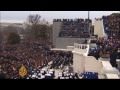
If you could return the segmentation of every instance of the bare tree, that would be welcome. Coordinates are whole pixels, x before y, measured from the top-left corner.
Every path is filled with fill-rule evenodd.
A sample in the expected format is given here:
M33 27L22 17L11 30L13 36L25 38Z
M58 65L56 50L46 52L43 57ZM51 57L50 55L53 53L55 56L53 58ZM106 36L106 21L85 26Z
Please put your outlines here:
M40 22L41 16L37 14L35 15L29 15L27 19L28 23L30 26L35 27L35 26L40 24Z
M26 33L30 41L31 40L41 40L46 41L48 37L49 23L44 20L46 19L40 20L41 18L41 16L37 14L35 15L29 15L26 22L25 23L27 27L26 28Z
M39 30L40 21L41 17L41 16L37 14L35 15L30 15L27 17L27 21L25 22L26 28L26 32L27 36L30 36L27 38L32 39L36 39L36 35L38 30Z

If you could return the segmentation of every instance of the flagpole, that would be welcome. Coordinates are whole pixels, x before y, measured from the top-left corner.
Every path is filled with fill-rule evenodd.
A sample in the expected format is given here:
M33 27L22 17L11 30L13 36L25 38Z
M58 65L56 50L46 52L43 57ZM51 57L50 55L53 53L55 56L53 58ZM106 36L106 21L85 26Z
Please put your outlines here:
M89 18L89 10L88 12L88 20Z
M90 28L89 23L90 16L89 18L90 14L90 11L88 11L88 31L90 35L91 38Z

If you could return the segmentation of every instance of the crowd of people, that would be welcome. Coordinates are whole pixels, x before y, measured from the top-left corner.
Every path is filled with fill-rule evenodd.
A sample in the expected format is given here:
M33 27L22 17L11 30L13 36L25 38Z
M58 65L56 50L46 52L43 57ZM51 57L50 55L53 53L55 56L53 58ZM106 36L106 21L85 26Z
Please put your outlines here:
M116 41L108 39L107 40L103 38L100 38L96 40L96 45L98 46L94 48L90 48L89 55L89 56L93 56L97 59L101 57L104 58L110 58L110 62L113 67L117 67L116 64L116 59L120 59L120 40L119 39Z
M50 51L48 55L47 53L48 57L50 56L51 61L50 64L43 65L45 66L43 67L39 66L39 68L33 70L29 76L28 75L27 79L55 79L55 69L59 69L64 70L65 66L71 66L73 63L72 57L73 57L71 52L59 51Z
M63 19L61 29L59 33L59 37L64 37L69 38L67 37L72 38L89 38L90 36L89 31L88 30L90 26L89 27L89 23L92 23L92 20L88 19L83 20L85 19L74 19L76 20L70 19Z
M23 78L28 79L54 79L55 77L55 73L54 69L60 69L64 72L60 73L58 79L78 79L80 78L78 77L83 75L73 74L72 72L62 70L65 68L63 67L66 66L71 66L73 63L73 56L72 52L62 51L52 51L49 46L38 44L40 43L35 43L33 42L29 43L25 42L27 43L16 44L18 45L1 44L0 47L0 78L13 79L21 79L21 77L19 74L19 70L23 64L27 70L27 75ZM89 52L89 56L93 56L98 60L100 57L105 58L110 58L110 62L113 67L117 67L116 60L116 59L120 59L120 14L113 14L109 16L103 16L103 21L105 28L105 33L106 33L108 37L107 39L103 38L99 38L95 40L92 40L91 43L96 43L97 47L94 48L90 48ZM56 22L62 22L62 24L61 29L59 33L59 37L79 38L89 38L90 36L89 32L88 31L88 23L92 23L92 21L87 19L78 19L72 20L74 19L66 19L60 20L62 19L57 19L53 21ZM91 74L92 76L89 77L93 78L98 78L98 74L94 74L96 75L94 77L91 73L85 73L84 77L85 79L88 78L88 74ZM44 67L48 67L47 70L43 70ZM50 65L47 63L52 62Z
M80 79L80 77L79 76L83 77L82 76L84 75L79 75L77 73L72 72L64 70L65 65L66 66L70 67L73 63L73 56L72 52L66 51L52 51L46 46L41 45L37 43L22 43L24 44L14 45L1 45L0 48L0 70L0 75L4 75L0 77L8 79L22 79L22 78L19 74L19 70L23 64L27 70L27 75L23 78L26 79L55 79L55 69L59 69L63 70L61 76L59 72L58 80L59 79ZM44 71L44 67L47 67L46 71L45 69ZM52 62L51 64L47 64L50 62ZM83 79L85 79L84 77Z
M72 52L56 51L53 51L51 54L52 58L52 62L53 62L50 67L51 70L52 68L55 69L63 69L65 65L66 67L68 65L69 66L73 64L73 56Z
M23 44L15 45L9 45L5 44L0 46L0 59L1 71L0 73L6 75L6 78L14 79L18 79L20 78L19 71L19 70L23 64L25 66L27 70L27 74L26 77L30 75L33 69L36 69L46 67L50 61L54 61L53 62L50 67L52 69L62 68L66 65L72 64L72 54L71 52L57 51L51 51L48 46L43 46L37 43L21 43Z
M27 69L29 75L30 70L34 69L32 68L38 68L36 67L41 66L45 64L46 65L49 61L51 59L47 59L44 57L47 57L46 53L50 50L46 50L46 48L40 46L40 45L33 43L29 44L27 43L23 43L25 44L13 45L1 45L0 52L1 54L0 55L1 59L0 57L0 63L2 71L2 73L7 75L7 77L12 79L15 78L20 78L19 74L19 70L22 65L24 65Z
M106 34L107 32L108 38L109 39L120 39L120 13L114 13L116 14L112 14L108 16L103 16L103 21L105 29Z

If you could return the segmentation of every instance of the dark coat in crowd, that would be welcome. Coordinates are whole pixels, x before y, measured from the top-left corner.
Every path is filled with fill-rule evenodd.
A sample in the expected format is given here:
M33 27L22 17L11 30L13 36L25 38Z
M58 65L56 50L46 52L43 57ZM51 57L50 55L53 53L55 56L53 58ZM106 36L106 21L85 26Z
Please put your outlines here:
M113 52L110 54L110 62L112 66L112 67L116 67L116 65L117 53Z

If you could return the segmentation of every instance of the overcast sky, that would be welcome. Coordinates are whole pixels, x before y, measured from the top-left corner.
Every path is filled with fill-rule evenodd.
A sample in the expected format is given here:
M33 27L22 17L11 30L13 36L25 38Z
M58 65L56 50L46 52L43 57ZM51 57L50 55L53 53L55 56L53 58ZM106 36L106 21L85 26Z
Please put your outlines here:
M37 14L41 15L42 19L45 18L45 20L50 22L51 24L53 20L54 19L58 19L56 18L61 19L66 18L70 19L79 18L88 18L88 12L86 11L1 11L1 21L6 22L4 21L11 22L24 22L29 14ZM95 18L99 18L103 16L104 15L110 15L112 13L117 13L120 11L91 11L90 14L90 19L94 20Z

